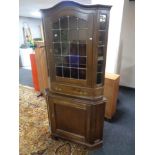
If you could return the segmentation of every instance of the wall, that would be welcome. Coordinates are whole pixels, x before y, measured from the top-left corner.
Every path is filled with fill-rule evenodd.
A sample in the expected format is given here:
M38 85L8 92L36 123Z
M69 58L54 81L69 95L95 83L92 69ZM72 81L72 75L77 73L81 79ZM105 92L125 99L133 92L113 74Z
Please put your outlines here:
M123 16L121 33L120 40L120 44L118 62L117 71L120 75L120 85L135 88L135 2L129 1L130 0L125 0L124 3Z
M24 43L23 32L23 27L24 23L27 23L29 26L31 30L32 36L34 38L39 38L43 37L41 35L40 27L42 23L41 20L41 19L32 18L26 17L19 17L19 46Z
M135 78L134 80L135 74L135 66L134 47L135 49L134 41L135 43L134 36L134 19L135 7L134 2L129 2L129 0L91 0L91 3L94 4L113 5L112 6L110 14L109 33L107 52L106 72L115 73L117 73L121 75L120 80L120 85L122 85L130 87L135 87ZM39 19L20 17L20 45L23 41L22 30L22 25L25 21L29 23L31 23L30 24L32 28L33 37L40 37L40 31L37 25L41 25L41 20ZM90 0L87 0L87 3L90 3ZM83 1L81 0L75 0L81 2Z
M109 29L108 36L107 54L106 65L106 72L112 73L116 73L117 63L118 58L119 44L121 28L122 18L122 14L123 10L124 0L92 0L92 3L95 4L112 5L112 7L110 13Z
M107 56L106 65L106 72L120 74L120 85L121 85L134 88L135 86L135 37L134 39L135 31L135 27L134 29L135 21L135 2L131 2L128 0L92 0L92 3L95 4L112 5L112 7L110 13L109 31L108 38Z

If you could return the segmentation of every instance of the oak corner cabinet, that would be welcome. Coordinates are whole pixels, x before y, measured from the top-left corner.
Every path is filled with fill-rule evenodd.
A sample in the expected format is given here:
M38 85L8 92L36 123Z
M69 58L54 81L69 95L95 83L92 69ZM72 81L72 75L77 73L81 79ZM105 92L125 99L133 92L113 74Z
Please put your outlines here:
M45 43L48 75L48 88L46 91L46 97L51 134L53 138L57 137L69 140L92 148L94 147L101 146L103 142L103 132L104 120L105 100L103 94L103 90L105 71L106 55L108 34L109 16L111 6L99 5L84 5L70 1L63 1L51 8L41 10L42 14L43 27Z

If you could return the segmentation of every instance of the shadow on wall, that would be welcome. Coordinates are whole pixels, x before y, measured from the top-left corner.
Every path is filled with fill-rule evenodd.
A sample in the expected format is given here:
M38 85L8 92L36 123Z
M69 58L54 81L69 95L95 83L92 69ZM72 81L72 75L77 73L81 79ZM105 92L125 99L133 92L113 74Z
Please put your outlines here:
M118 58L117 63L116 67L117 65L116 72L116 73L120 74L121 72L122 56L123 50L123 42L121 39L120 41L118 53Z
M133 88L133 87L135 84L135 77L133 76L135 73L135 64L127 67L122 68L121 71L120 82L121 80L120 85L125 86L127 86Z
M135 79L134 74L135 76L135 64L129 62L131 61L130 59L126 59L126 61L123 61L123 40L120 40L118 55L117 65L115 66L117 66L116 71L117 74L120 74L120 85L129 87L133 88L135 84Z

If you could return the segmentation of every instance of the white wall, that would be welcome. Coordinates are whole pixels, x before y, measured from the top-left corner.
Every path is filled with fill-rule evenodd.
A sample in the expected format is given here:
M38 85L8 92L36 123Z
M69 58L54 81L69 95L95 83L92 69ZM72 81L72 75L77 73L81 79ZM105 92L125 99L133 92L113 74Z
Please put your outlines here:
M120 85L135 88L135 2L129 1L130 0L125 0L124 3L123 15L122 26L120 41L119 57L118 61L117 72L120 73Z
M110 13L109 30L108 38L107 53L106 68L106 72L112 73L116 73L117 63L118 58L119 44L121 28L122 18L122 14L123 10L124 0L92 0L92 3L95 4L112 5L112 7Z
M23 29L21 28L23 28L23 24L26 23L28 24L31 30L32 36L34 38L39 38L43 37L41 35L40 27L42 23L41 20L41 19L32 18L26 17L19 17L19 46L23 43L24 43L23 33Z
M106 72L115 73L117 73L121 75L120 80L120 85L122 85L130 87L135 87L135 79L134 81L135 73L135 62L135 57L134 50L135 46L134 41L135 43L134 34L134 21L135 7L134 2L129 2L129 0L86 0L87 4L91 3L94 4L112 5L112 7L110 13L109 34L107 52ZM22 26L25 21L30 25L32 32L33 37L36 38L41 37L41 35L40 30L38 25L41 25L41 20L39 19L20 17L19 23L20 25L20 44L23 43L23 37ZM85 3L81 0L76 0L76 1Z
M131 2L128 0L92 0L92 4L97 4L112 5L112 7L110 13L110 17L109 28L107 53L106 68L106 72L120 74L120 85L126 86L129 87L135 87L135 37L134 39L135 31L135 27L134 29L135 21L135 2Z

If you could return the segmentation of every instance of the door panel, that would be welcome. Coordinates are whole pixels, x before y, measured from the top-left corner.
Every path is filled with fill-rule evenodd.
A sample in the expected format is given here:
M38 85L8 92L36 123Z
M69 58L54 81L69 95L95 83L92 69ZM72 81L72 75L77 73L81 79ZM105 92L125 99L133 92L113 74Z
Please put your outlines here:
M90 82L89 83L89 78L90 74L87 68L91 60L92 46L92 40L89 39L92 38L93 16L91 13L87 13L72 9L67 9L69 10L61 10L56 13L57 14L52 14L49 18L47 23L45 22L48 26L44 26L48 29L49 34L47 36L48 41L46 42L52 43L52 44L49 51L50 58L50 65L49 67L52 71L52 81L69 83L74 84L78 84L84 86L88 86ZM74 83L71 82L74 80Z
M89 138L90 124L90 109L88 105L84 103L79 102L79 100L77 100L69 98L57 96L52 96L48 98L48 107L50 120L53 120L51 121L52 133L60 135L66 138L67 137L71 137L72 139L84 141Z

